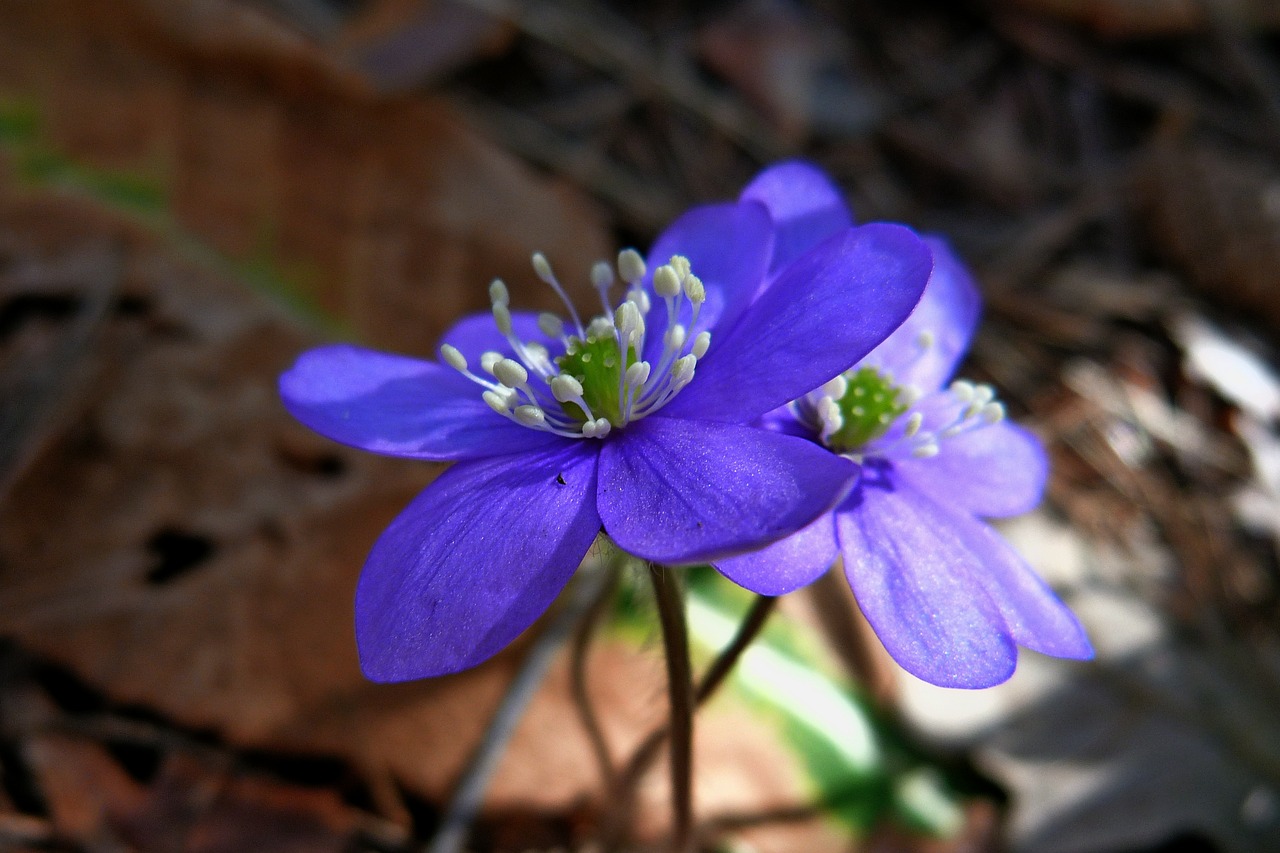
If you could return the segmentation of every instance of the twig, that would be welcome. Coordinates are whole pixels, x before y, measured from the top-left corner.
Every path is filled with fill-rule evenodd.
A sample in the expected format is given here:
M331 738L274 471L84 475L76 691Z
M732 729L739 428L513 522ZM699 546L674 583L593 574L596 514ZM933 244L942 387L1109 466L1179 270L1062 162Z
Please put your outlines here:
M605 568L580 571L562 608L536 639L504 695L480 742L474 751L464 771L440 828L426 850L430 853L460 853L471 825L481 806L491 778L520 719L544 678L556 653L569 636L574 627L599 597L612 572Z

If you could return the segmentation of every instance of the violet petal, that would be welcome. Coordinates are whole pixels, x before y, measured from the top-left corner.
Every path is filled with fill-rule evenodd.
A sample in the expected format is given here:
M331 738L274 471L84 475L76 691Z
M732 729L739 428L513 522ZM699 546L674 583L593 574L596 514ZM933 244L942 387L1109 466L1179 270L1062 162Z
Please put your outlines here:
M790 161L771 166L757 175L741 194L740 201L757 201L765 205L774 223L775 243L769 270L769 277L775 276L806 252L833 235L853 224L853 219L841 193L824 172L811 164L799 161Z
M780 596L807 585L822 575L833 564L837 549L833 519L831 513L825 513L813 522L790 536L756 551L715 561L715 566L723 575L744 588L763 595Z
M601 455L598 503L605 530L622 549L641 558L663 563L690 563L707 561L757 548L806 526L840 499L857 475L856 465L807 441L744 426L684 421L655 416L633 423L606 441Z
M340 343L308 350L279 379L279 392L288 411L304 425L336 441L376 453L441 461L484 457L549 446L565 441L561 438L521 426L495 413L482 399L483 389L451 368L431 362Z
M502 649L544 612L571 577L601 527L595 506L598 443L579 441L542 451L461 463L446 471L401 513L379 539L366 562L356 593L356 633L362 669L371 680L382 682L402 681L451 673L477 665Z
M816 388L862 358L902 323L919 299L930 271L930 254L921 240L910 230L898 225L874 224L847 229L816 247L791 266L748 309L726 337L713 336L709 352L697 366L693 381L663 411L670 416L733 422L749 421Z

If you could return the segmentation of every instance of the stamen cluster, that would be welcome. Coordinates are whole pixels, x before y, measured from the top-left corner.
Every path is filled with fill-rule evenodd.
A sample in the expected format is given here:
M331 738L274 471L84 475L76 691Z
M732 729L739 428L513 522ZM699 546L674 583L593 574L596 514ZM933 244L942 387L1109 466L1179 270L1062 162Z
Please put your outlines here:
M532 255L535 274L555 291L567 308L571 327L557 314L545 313L537 318L540 332L561 344L563 352L553 358L547 347L535 341L523 341L514 333L507 288L501 280L492 281L489 291L495 325L508 342L514 357L493 351L483 353L480 366L492 379L473 373L461 351L445 343L441 348L442 360L485 389L482 397L494 411L524 426L572 438L605 438L612 430L661 409L692 380L697 363L708 351L711 333L703 330L689 339L689 328L695 327L706 294L704 284L692 273L688 259L678 255L653 271L652 290L665 303L666 315L662 351L655 364L643 359L652 300L643 283L647 270L641 255L629 249L618 254L617 275L627 287L626 298L613 310L607 294L615 281L614 269L606 262L595 263L590 278L599 295L603 312L584 325L542 253ZM688 327L679 321L686 299L691 307Z
M896 385L891 372L871 366L859 364L792 404L794 414L815 431L824 445L857 461L872 457L887 457L907 454L920 460L938 455L943 441L1003 420L1006 412L989 385L957 380L944 392L926 397L913 385ZM923 332L916 341L921 357L934 345L933 335Z

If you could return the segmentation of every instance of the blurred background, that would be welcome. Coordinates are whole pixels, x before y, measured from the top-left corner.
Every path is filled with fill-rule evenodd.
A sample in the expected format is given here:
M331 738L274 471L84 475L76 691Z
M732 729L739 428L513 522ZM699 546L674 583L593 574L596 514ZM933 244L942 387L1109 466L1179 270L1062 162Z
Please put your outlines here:
M482 668L453 677L392 687L366 684L355 665L350 599L363 557L381 529L438 470L346 451L292 423L275 398L274 378L303 348L337 337L423 355L457 316L487 306L486 282L503 276L520 307L551 307L527 262L540 249L584 296L590 262L650 239L688 205L732 197L763 163L804 155L836 177L860 220L895 220L947 237L977 271L987 317L964 372L995 384L1013 412L1046 440L1055 465L1046 505L1002 529L1085 620L1100 656L1088 665L1024 656L1012 682L980 693L931 688L893 669L839 579L787 597L756 662L698 717L697 810L708 851L1263 851L1280 849L1280 390L1276 372L1280 294L1280 6L1268 0L967 0L963 2L356 0L0 0L0 849L29 851L410 851L431 836L469 752L528 647L528 638ZM589 691L575 693L566 655L557 660L504 755L469 850L599 851L598 830L612 812L578 714L585 701L600 717L614 762L622 761L666 710L659 639L642 585L625 584L585 651ZM722 580L692 576L693 638L705 660L746 605ZM642 781L624 850L653 849L667 819L662 771Z

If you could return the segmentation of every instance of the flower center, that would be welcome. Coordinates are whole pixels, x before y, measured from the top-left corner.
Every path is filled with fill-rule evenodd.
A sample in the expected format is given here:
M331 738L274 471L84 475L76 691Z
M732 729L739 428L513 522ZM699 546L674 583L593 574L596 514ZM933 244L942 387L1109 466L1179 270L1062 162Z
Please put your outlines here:
M481 355L481 366L493 381L473 373L461 352L446 343L440 350L444 361L484 388L483 397L494 411L522 425L572 438L603 438L612 431L662 408L692 380L696 365L710 347L710 332L702 331L689 340L687 327L679 322L686 301L691 305L689 327L695 326L706 290L683 256L676 256L653 272L651 291L665 303L666 322L662 333L663 349L654 363L643 359L652 299L643 282L647 271L643 260L634 250L624 250L618 257L617 272L628 287L626 298L615 309L610 307L608 292L614 282L614 269L602 261L592 268L591 280L599 294L603 312L584 326L545 258L539 252L532 257L536 275L555 290L567 308L574 332L566 332L565 320L553 313L540 314L537 325L545 336L560 343L564 352L553 359L547 347L535 341L523 341L514 333L507 287L498 279L489 286L494 322L510 345L514 358L493 351Z
M840 377L846 386L843 394L833 398L836 407L831 417L831 426L839 426L825 438L826 444L838 452L855 451L886 432L896 417L908 408L900 399L903 395L902 390L893 385L885 375L870 367L862 367L845 373Z
M991 386L956 380L944 391L924 397L914 385L897 385L888 370L864 365L852 368L792 404L793 414L817 433L822 443L834 451L859 461L908 454L916 458L927 458L937 455L943 442L967 432L1000 422L1006 415ZM925 332L920 336L919 344L922 355L933 345L933 337Z

